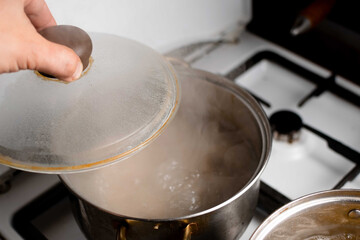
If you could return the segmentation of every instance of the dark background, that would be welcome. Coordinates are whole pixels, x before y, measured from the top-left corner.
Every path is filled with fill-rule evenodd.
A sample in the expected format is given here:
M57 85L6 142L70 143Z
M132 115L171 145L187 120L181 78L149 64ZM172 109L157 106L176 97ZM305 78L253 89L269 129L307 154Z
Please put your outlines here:
M290 30L294 23L296 18L302 9L306 8L313 1L309 0L253 0L253 15L252 20L248 26L248 30L260 36L286 48L328 69L333 72L346 78L359 85L360 85L360 12L359 1L341 0L337 0L331 11L323 21L310 31L295 37L290 34Z

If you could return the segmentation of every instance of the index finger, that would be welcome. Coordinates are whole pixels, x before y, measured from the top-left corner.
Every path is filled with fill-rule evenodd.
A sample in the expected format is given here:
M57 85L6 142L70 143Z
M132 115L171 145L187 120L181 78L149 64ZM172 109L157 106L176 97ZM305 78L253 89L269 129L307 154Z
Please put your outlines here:
M47 27L53 26L57 24L49 9L45 1L43 0L25 0L24 3L24 10L26 14L37 31L39 31Z

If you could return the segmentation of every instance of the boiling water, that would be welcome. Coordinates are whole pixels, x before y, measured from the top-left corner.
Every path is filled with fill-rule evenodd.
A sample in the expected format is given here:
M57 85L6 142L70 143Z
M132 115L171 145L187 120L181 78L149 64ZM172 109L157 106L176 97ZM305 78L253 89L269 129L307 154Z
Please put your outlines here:
M108 167L86 173L69 175L67 178L74 190L100 207L124 215L145 218L166 218L186 216L215 206L230 198L239 191L251 178L255 171L257 165L257 161L251 161L251 147L241 136L241 131L229 132L222 132L217 122L210 122L196 133L191 127L182 125L175 128L171 127L148 148L129 159Z
M304 239L305 240L359 240L360 238L360 236L354 235L356 234L352 234L342 233L344 234L331 235L333 236L318 235L312 236L308 238Z
M298 214L296 214L282 222L270 231L265 238L267 240L275 239L282 240L360 240L360 226L356 219L350 219L347 217L348 209L357 209L359 205L355 203L352 205L348 202L344 201L334 205L334 202L306 208ZM316 201L320 201L323 199L316 199Z

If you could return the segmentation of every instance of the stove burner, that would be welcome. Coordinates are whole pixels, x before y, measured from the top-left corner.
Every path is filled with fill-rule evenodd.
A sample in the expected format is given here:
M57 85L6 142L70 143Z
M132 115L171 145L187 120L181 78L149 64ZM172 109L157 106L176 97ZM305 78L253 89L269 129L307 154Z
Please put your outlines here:
M281 110L276 112L271 115L269 120L273 131L273 135L276 140L285 141L291 143L298 140L300 136L300 131L303 125L302 120L296 113L289 111L285 110Z
M20 173L22 172L19 170L17 170L10 168L7 170L3 171L0 175L0 195L9 191L11 187L11 183L14 177ZM1 236L0 235L0 240L2 240Z

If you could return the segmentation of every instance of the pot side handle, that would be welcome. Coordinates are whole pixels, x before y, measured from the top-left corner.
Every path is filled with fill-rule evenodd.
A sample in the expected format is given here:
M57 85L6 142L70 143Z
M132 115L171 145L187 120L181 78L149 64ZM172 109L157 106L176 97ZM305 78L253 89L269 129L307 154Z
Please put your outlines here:
M197 225L194 223L188 223L184 229L184 231L183 240L191 240L192 230L193 229L191 229L193 225ZM123 226L119 225L118 229L117 227L116 240L126 240L126 227L122 225Z
M121 225L117 228L116 239L117 240L126 240L126 228L125 226L121 226Z
M192 229L191 229L194 224L195 223L189 223L191 224L187 224L187 225L184 229L184 233L183 240L191 240Z

